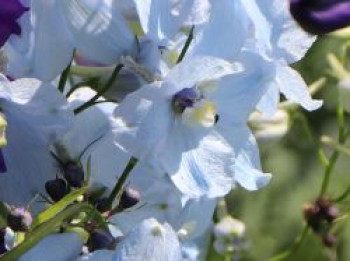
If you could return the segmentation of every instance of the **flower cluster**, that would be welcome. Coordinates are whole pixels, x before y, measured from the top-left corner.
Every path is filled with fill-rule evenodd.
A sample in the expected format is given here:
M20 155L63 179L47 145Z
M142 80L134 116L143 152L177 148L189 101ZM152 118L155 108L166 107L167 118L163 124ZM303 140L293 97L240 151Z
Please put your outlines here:
M303 57L315 38L302 30L291 17L288 0L21 0L1 1L0 20L0 134L0 217L4 217L4 222L0 224L0 252L6 260L46 260L49 254L51 260L170 260L200 260L204 258L210 234L214 231L218 238L222 227L235 225L238 221L227 219L213 229L212 217L218 201L238 185L249 191L261 189L269 183L272 175L261 170L258 147L253 133L248 126L257 126L265 119L263 136L280 136L287 130L270 132L266 122L285 113L279 109L280 96L309 110L314 110L322 106L322 101L312 99L302 78L290 65ZM18 232L27 234L25 238L13 236Z

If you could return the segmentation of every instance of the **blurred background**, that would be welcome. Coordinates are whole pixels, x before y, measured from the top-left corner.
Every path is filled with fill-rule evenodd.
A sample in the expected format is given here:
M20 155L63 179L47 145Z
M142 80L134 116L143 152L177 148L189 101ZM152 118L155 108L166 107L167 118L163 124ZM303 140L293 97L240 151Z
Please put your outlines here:
M317 142L322 134L336 138L338 130L336 116L336 109L338 85L336 80L329 74L330 68L326 57L328 53L333 53L340 59L350 62L349 52L347 47L350 43L350 33L344 31L342 35L336 35L319 38L303 60L294 65L309 85L321 77L326 77L326 86L313 97L325 100L325 104L320 110L313 112L306 112L300 108L290 113L288 133L279 141L260 144L262 162L264 171L273 173L272 183L264 189L256 192L248 192L238 187L227 198L229 211L232 216L244 222L246 226L246 232L245 239L247 250L241 253L241 260L266 260L290 247L301 232L304 224L303 213L303 207L306 202L314 201L319 195L324 169L317 157ZM330 248L324 247L320 239L310 232L302 247L288 260L320 260L350 260L350 219L346 218L335 225L333 231L337 238L336 247ZM350 160L348 156L341 155L333 172L328 195L334 198L343 193L350 185ZM343 215L350 211L350 197L338 206ZM323 146L328 156L333 151ZM348 118L346 114L346 126L350 126ZM210 260L216 260L213 256Z

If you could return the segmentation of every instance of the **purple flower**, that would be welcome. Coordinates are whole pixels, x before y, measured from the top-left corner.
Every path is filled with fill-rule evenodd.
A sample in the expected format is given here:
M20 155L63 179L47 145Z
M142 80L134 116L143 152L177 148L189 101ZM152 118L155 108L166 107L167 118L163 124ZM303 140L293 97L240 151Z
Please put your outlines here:
M290 0L290 10L295 19L305 31L314 34L325 34L346 27L350 25L350 1L346 0Z
M10 36L12 34L20 35L21 33L21 29L20 25L16 22L17 19L21 17L24 13L25 12L29 10L29 8L23 6L19 1L20 0L0 0L0 7L1 5L0 12L0 47L3 46Z

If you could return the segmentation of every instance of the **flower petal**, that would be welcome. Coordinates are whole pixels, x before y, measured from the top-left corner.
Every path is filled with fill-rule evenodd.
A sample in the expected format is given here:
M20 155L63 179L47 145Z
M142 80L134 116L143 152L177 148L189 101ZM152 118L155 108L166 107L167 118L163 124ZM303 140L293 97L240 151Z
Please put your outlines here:
M177 261L182 260L180 245L176 234L170 226L166 223L163 225L159 223L154 219L149 219L144 221L130 232L117 246L113 260L116 261L134 261L143 260L156 261L160 260Z
M65 233L63 234L53 234L46 237L35 246L19 258L18 261L30 261L47 260L48 257L50 257L50 261L61 261L76 260L79 256L81 252L83 246L83 242L79 235L75 233Z

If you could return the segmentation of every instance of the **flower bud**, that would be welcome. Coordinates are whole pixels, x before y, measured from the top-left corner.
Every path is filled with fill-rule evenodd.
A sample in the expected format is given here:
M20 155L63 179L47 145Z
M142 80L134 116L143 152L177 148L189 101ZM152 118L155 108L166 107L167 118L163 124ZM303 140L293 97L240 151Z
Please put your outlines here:
M325 1L317 0L290 0L290 11L294 18L304 30L310 33L315 34L325 34L346 27L350 25L350 2L342 0Z
M332 222L338 217L339 213L339 209L337 207L333 206L329 207L327 211L326 216L327 221L331 223Z
M56 202L60 200L66 195L69 193L69 189L67 183L62 179L53 179L55 180L50 180L45 183L45 188L47 193L54 202Z
M84 182L84 172L82 168L82 167L77 164L71 162L67 164L66 165L64 169L64 175L67 181L72 187L79 188L83 186Z
M7 252L5 241L6 229L2 228L4 229L0 229L0 255L5 253L6 252Z
M335 245L336 241L336 237L332 234L328 233L329 234L325 234L322 238L323 244L328 247L333 247Z
M95 206L95 207L99 212L104 213L110 210L110 204L108 198L104 197L105 198L101 198L96 201Z
M337 208L333 205L332 205L331 201L328 200L323 198L316 201L316 205L319 209L319 215L330 223L338 216L339 212L338 208Z
M7 125L6 116L2 113L0 111L0 148L4 147L4 145L5 147L7 143L6 136L6 129Z
M101 249L107 249L112 248L115 243L115 240L111 233L109 231L101 229L94 229L90 234L87 244L90 251L93 251Z
M289 127L288 122L289 124L289 117L288 113L283 110L279 110L271 117L267 117L259 112L253 112L249 119L249 123L257 140L263 142L276 142L282 138L288 131Z
M350 77L345 77L345 78L340 80L338 85L339 89L339 96L344 109L346 112L350 113Z
M139 202L141 197L140 193L136 190L131 188L126 188L123 192L120 199L119 204L119 208L120 206L123 210L124 209L130 208L134 206Z
M308 203L306 204L305 205L303 210L304 216L304 217L307 223L312 229L315 233L319 233L321 229L321 222L320 218L319 211L318 207L314 206L316 205L312 203Z
M17 207L15 208L11 208L10 211L7 216L7 224L13 231L18 232L24 232L28 230L32 222L32 217L28 210L25 208L21 207Z
M215 225L214 230L215 239L214 243L214 247L217 252L221 254L224 254L228 252L232 252L241 245L243 237L245 233L245 224L242 222L229 216L225 216L219 223Z

